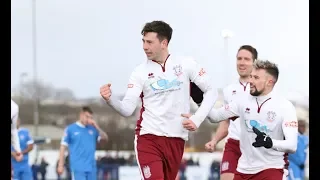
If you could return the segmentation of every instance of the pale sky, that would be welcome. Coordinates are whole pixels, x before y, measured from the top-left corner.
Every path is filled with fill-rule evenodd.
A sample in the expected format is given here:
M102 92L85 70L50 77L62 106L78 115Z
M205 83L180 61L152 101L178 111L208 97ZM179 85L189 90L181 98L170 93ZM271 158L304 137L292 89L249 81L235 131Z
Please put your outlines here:
M173 29L172 40L169 45L170 53L192 56L205 67L212 76L217 89L223 87L237 77L235 58L237 50L242 44L249 44L256 47L261 59L268 59L277 63L280 70L280 77L276 87L278 91L285 94L292 91L300 92L309 96L309 2L302 0L226 0L222 1L214 0L164 0L159 1L147 0L37 0L37 37L38 76L43 80L61 88L67 87L73 90L78 98L99 97L99 86L110 82L114 93L121 94L125 92L130 74L134 67L146 59L142 46L140 31L145 23L154 20L163 20L170 24ZM28 73L28 78L32 78L32 43L31 0L11 0L11 56L12 72L11 76L12 88L19 84L20 74L24 72ZM235 34L228 42L228 51L224 49L224 41L221 35L222 29L229 29ZM228 52L228 57L224 55Z

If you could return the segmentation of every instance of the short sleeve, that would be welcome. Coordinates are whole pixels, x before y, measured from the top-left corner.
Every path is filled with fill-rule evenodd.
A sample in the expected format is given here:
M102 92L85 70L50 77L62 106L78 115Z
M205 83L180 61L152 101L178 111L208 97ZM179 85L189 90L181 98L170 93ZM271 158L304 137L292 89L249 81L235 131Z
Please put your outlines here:
M67 127L64 131L63 137L62 137L61 141L61 145L63 145L67 146L71 143L71 139L70 135L71 135L70 131L70 127Z

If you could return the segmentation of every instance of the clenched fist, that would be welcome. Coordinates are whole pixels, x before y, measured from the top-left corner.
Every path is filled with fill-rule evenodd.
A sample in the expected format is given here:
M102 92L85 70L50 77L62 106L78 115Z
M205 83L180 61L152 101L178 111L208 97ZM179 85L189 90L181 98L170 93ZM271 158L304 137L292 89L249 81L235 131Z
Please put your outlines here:
M188 119L183 120L182 124L184 128L190 131L194 131L198 128L197 127L193 121L189 119L192 115L190 114L181 114L182 118L183 117Z
M110 89L111 85L112 84L105 84L107 85L103 85L100 89L100 94L102 97L103 98L107 101L109 101L112 93L111 92L111 87Z
M216 149L216 145L217 145L216 141L212 140L210 141L205 144L205 148L207 152L214 152Z

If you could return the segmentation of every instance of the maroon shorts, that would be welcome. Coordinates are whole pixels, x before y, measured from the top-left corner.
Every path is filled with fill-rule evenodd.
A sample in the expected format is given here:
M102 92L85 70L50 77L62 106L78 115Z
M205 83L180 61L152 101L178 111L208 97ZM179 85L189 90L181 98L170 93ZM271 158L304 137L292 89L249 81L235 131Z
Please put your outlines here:
M148 134L135 137L135 151L137 160L141 174L142 179L149 180L173 180L176 178L181 162L184 151L185 140L178 138L172 138Z
M283 169L278 169L270 168L272 169L267 169L260 172L256 174L245 174L238 172L235 173L234 180L283 180L284 178L284 173Z
M241 154L239 142L239 140L234 140L236 139L229 138L226 143L225 146L221 163L221 174L226 173L236 173L236 170L239 158L240 158Z

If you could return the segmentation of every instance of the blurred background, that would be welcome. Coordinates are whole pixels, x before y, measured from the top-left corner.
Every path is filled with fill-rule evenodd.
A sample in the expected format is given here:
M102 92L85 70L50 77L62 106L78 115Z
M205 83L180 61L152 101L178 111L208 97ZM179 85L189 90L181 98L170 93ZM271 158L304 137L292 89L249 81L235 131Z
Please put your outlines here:
M207 0L199 1L192 0L178 1L163 0L159 2L140 0L133 1L127 0L70 0L66 1L60 0L51 1L47 0L11 0L11 97L20 107L20 118L23 127L27 128L38 142L36 148L31 152L29 162L34 168L44 166L46 179L57 179L56 166L61 138L65 127L77 120L81 105L89 105L94 110L94 118L109 135L109 141L97 147L96 157L98 164L103 167L98 176L103 179L135 180L140 178L133 151L134 129L139 109L129 118L122 117L107 106L99 96L99 87L106 83L112 83L113 93L121 97L125 92L129 76L134 67L146 59L142 47L140 31L146 22L154 20L163 20L169 23L174 29L169 48L171 53L192 56L205 67L212 77L220 94L216 107L222 106L221 89L238 78L235 62L237 49L244 44L249 44L257 48L260 58L276 62L280 70L280 77L275 90L284 95L294 103L299 118L309 122L309 2L296 0L268 1L242 0L214 1ZM197 132L190 133L190 139L187 143L184 158L181 167L181 179L205 179L217 177L224 141L218 145L220 151L213 153L204 152L204 145L214 135L217 125L205 121ZM307 157L306 175L308 178L308 159ZM62 178L67 178L67 170ZM197 107L192 100L190 105Z

